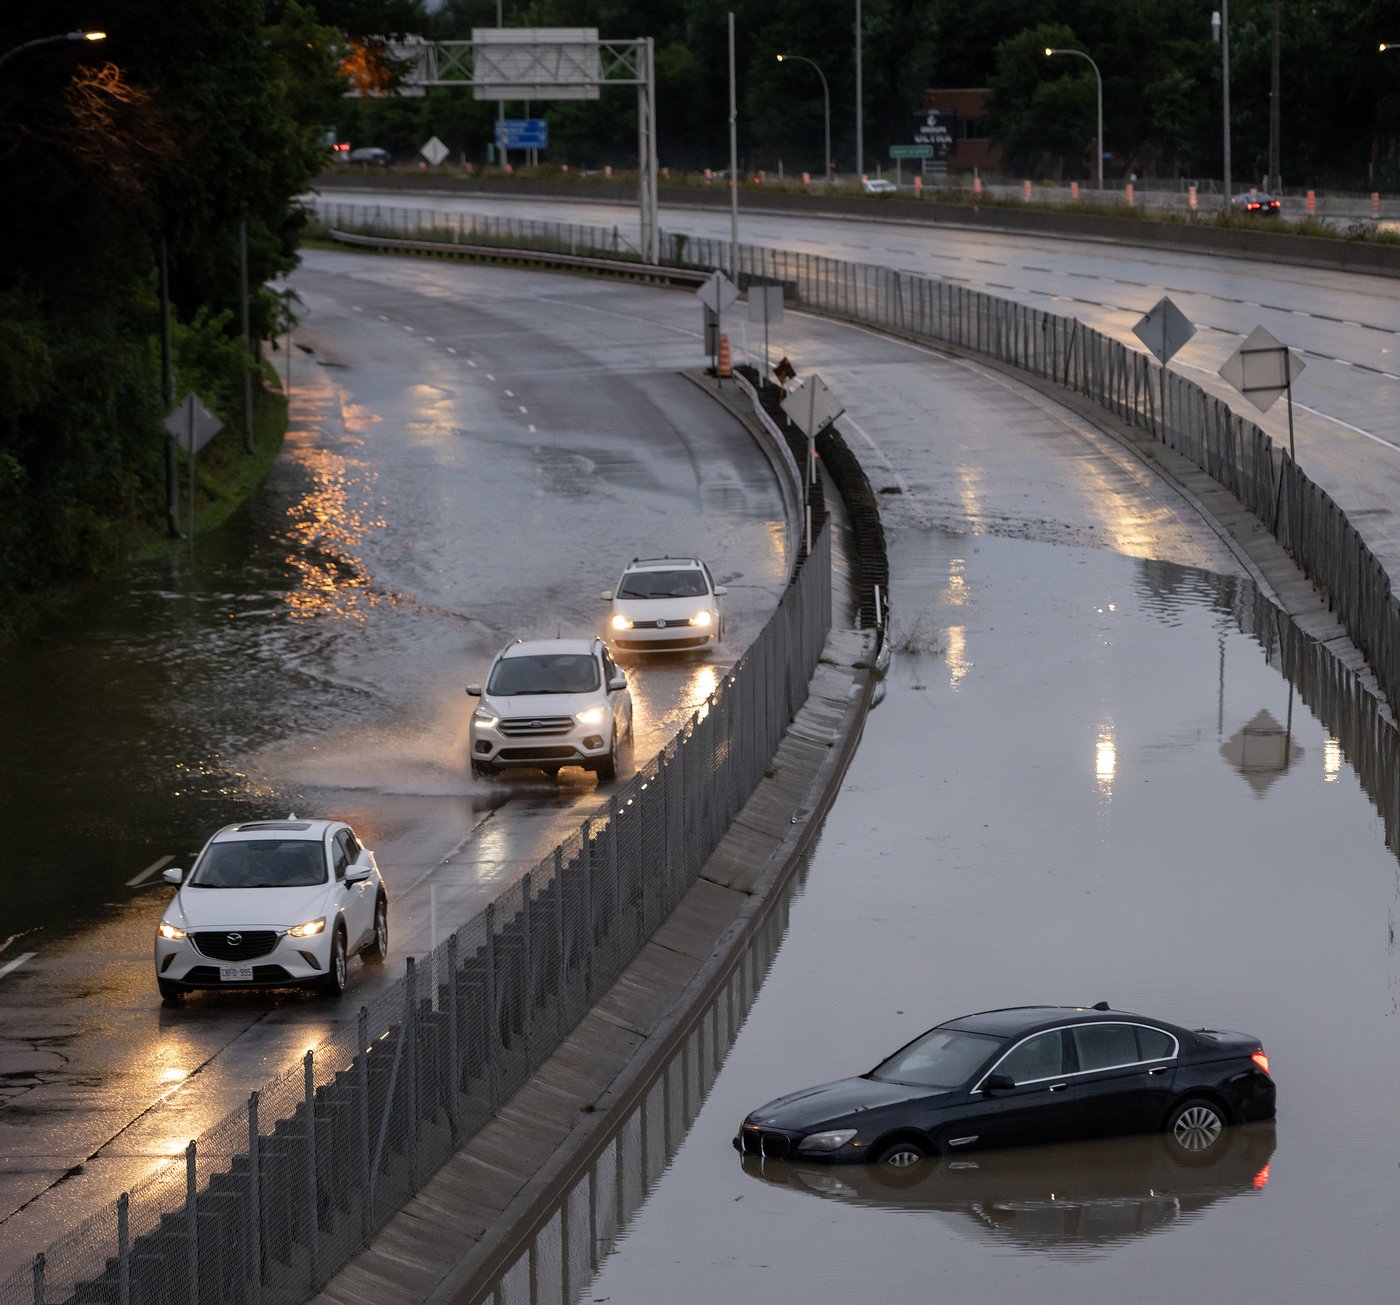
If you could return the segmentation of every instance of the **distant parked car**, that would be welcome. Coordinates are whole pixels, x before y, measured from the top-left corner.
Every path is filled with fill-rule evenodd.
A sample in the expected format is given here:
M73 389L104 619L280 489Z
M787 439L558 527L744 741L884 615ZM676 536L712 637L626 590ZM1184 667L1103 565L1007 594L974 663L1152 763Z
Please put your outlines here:
M350 151L348 157L348 163L370 166L387 167L392 163L392 155L385 149L378 147L360 147Z
M895 183L883 178L864 179L863 186L865 193L872 194L880 194L895 193L898 189Z
M159 992L167 1002L178 1003L189 990L313 986L334 997L346 989L348 958L360 953L368 963L383 963L388 949L387 894L374 856L343 821L292 818L246 822L222 828L209 839L187 876L177 867L165 870L164 879L179 889L157 926L154 958Z
M1224 1126L1274 1118L1276 1092L1262 1044L1251 1035L1207 1029L1191 1030L1099 1004L1091 1008L1028 1007L993 1010L956 1019L928 1031L864 1075L796 1091L763 1105L745 1118L733 1143L742 1154L838 1163L869 1162L903 1168L929 1156L959 1155L991 1148L1163 1131L1184 1154L1203 1155L1218 1146Z
M1260 216L1279 215L1281 208L1280 201L1268 194L1256 191L1233 196L1231 208L1237 212Z

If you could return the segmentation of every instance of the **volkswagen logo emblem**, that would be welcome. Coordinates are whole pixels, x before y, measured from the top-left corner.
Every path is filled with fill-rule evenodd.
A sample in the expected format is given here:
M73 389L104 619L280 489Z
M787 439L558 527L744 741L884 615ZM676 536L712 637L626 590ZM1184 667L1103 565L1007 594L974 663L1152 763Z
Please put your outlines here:
M666 628L667 623L665 619L658 619L655 624L657 629L662 629Z
M241 933L230 933L226 935L226 944L231 947L236 947L240 945L243 939Z

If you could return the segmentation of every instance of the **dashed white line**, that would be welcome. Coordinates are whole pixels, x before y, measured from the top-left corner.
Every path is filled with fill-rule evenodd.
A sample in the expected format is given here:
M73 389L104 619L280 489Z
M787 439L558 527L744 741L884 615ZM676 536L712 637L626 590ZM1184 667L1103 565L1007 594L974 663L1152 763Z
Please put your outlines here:
M493 382L497 379L493 374L487 373L486 375L486 379Z
M523 405L519 405L519 411L522 415L528 413L528 408Z
M33 952L27 952L22 954L6 964L0 967L0 978L4 977L21 966L34 957L37 954Z
M529 424L528 429L529 433L536 433L536 428L535 424Z
M424 339L430 343L436 343L435 337L428 336Z
M405 324L402 328L405 332L412 333L415 329L410 325Z
M469 367L473 368L477 368L477 363L469 358L467 361Z
M167 855L157 860L137 875L127 881L127 886L136 886L146 881L162 870L175 859L173 855Z
M456 355L457 352L456 349L451 346L446 346L446 351L450 354Z
M504 393L506 397L516 397L513 391L509 389L505 389Z
M379 314L378 316L378 320L386 322L390 320L387 315Z

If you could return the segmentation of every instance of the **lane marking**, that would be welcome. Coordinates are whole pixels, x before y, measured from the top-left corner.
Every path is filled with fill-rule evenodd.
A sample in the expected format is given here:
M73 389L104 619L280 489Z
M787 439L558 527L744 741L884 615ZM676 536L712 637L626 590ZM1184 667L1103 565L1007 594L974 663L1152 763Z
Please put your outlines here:
M126 882L126 886L136 886L151 878L175 860L174 855L167 855L154 862L144 870Z
M0 966L0 978L4 977L21 966L34 957L37 954L33 952L27 952L22 954L3 966Z

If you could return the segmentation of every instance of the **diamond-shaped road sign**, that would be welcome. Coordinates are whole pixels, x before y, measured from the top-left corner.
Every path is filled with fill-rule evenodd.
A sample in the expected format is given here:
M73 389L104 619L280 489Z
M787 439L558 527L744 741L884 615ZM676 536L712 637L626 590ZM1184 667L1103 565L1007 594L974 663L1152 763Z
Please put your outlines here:
M1261 411L1266 411L1303 371L1305 366L1301 358L1294 354L1262 326L1257 326L1217 373Z
M178 446L191 454L196 453L214 437L223 427L223 422L206 408L196 395L190 393L172 409L163 424Z
M720 314L737 300L740 292L731 281L720 272L716 270L695 292L705 306L715 313Z
M1194 326L1169 298L1163 297L1133 328L1133 332L1159 361L1165 365L1175 353L1191 339L1197 330Z
M782 401L781 408L809 439L814 437L829 423L844 414L845 408L818 376L813 375L804 381Z
M437 167L449 155L449 149L438 137L434 136L420 148L420 153L430 165Z

